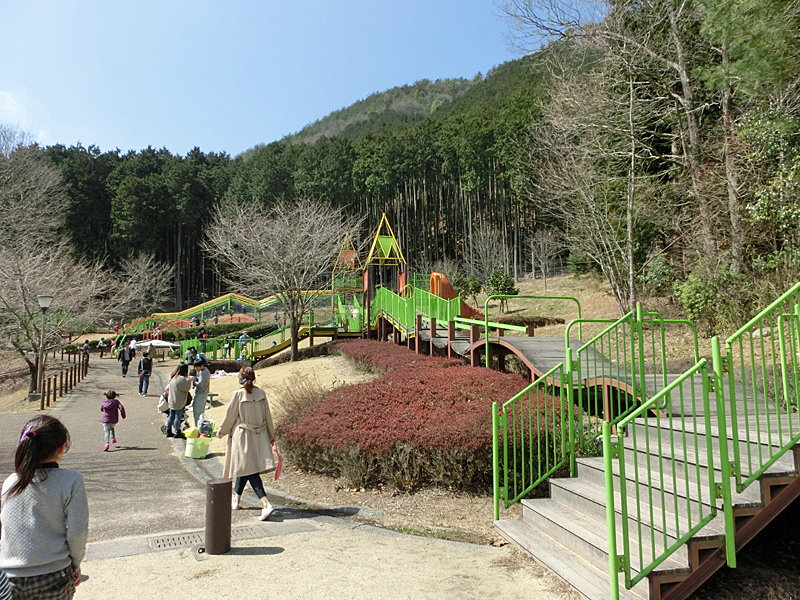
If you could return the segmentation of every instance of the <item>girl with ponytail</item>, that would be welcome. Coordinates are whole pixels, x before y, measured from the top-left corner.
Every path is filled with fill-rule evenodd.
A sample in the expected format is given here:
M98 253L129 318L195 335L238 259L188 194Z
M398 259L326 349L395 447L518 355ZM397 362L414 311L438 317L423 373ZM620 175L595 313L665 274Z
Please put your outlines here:
M2 536L0 540L0 569L7 574L13 599L71 600L81 580L80 564L85 555L88 527L88 506L83 477L78 471L59 468L59 462L70 445L69 432L59 420L48 415L42 415L30 420L22 430L15 455L15 472L4 481L0 498L0 521L2 525Z

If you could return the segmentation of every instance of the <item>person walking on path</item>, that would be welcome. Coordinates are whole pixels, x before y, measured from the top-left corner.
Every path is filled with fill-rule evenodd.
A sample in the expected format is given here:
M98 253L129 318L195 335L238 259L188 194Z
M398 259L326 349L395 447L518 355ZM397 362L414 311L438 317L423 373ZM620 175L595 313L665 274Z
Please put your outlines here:
M129 366L130 363L135 356L134 352L129 345L122 348L118 353L118 361L121 361L122 376L126 377Z
M106 345L104 337L101 337L97 345L97 347L99 351L99 358L102 359L104 354Z
M264 391L254 385L255 373L251 367L242 367L239 373L239 380L242 387L234 392L223 421L218 431L219 438L229 434L223 474L223 478L235 477L234 492L232 500L232 507L235 511L240 508L241 496L248 481L263 505L259 520L266 521L275 510L269 502L264 489L260 474L275 471L275 462L271 447L275 442L275 430L268 403Z
M113 389L105 393L106 399L101 404L100 410L103 414L102 421L104 428L104 436L105 444L103 450L107 452L111 444L117 444L115 432L115 427L119 421L120 414L124 420L126 417L125 407L117 399L117 394Z
M166 426L166 437L171 437L184 438L183 434L180 430L181 418L188 403L188 394L191 389L191 382L188 378L188 370L189 368L187 364L180 364L174 372L168 385L168 396L169 414Z
M194 361L197 357L196 347L190 346L186 351L184 357L184 362L188 365L193 365Z
M146 351L142 353L142 357L138 363L137 370L139 377L139 395L143 396L147 396L147 392L149 387L149 379L152 372L152 360L149 356L149 353Z
M82 582L81 563L85 556L88 533L89 511L84 479L80 471L60 469L58 464L70 446L69 432L59 420L46 414L33 418L25 425L15 452L15 472L6 479L2 487L2 508L0 515L2 534L0 541L0 568L8 576L13 599L44 598L51 600L69 600L73 598L76 586Z
M82 352L84 360L88 365L89 353L89 340L87 339L82 347Z
M195 427L199 425L199 418L204 412L208 393L210 388L210 375L205 362L200 357L194 360L194 366L196 370L196 375L194 379L194 386L195 390L192 404Z
M241 358L244 354L244 348L248 341L252 340L245 330L239 338L239 354Z

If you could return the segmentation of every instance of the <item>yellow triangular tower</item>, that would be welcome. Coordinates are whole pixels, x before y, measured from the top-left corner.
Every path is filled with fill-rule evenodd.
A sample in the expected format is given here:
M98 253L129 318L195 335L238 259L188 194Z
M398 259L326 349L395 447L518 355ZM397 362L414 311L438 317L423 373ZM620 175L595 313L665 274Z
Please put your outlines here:
M401 266L407 263L387 219L385 213L383 213L378 229L366 261L367 266L374 263L384 266L390 265Z

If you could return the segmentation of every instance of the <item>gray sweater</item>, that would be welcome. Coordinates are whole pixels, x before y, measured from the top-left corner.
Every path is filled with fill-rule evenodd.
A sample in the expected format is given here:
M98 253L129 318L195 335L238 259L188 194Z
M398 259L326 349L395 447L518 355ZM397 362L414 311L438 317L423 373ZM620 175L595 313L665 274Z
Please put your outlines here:
M200 370L198 368L195 384L195 389L197 394L208 394L210 387L210 375L207 368Z
M32 483L20 494L13 497L6 497L7 492L17 479L16 472L6 479L2 488L2 509L0 515L2 526L2 537L0 541L0 568L10 577L25 577L46 574L66 568L71 564L79 569L86 552L89 511L83 476L80 472L67 469L49 468L44 470L46 479L37 474Z

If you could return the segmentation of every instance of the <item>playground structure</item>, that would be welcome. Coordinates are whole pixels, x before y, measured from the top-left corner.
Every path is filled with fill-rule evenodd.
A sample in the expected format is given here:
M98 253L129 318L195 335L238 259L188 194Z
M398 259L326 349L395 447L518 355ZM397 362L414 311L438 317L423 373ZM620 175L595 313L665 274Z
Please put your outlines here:
M494 469L494 520L503 535L535 556L591 599L645 598L671 600L686 598L724 564L734 568L739 550L800 495L800 379L796 363L800 354L800 284L792 287L722 344L712 339L712 360L701 358L695 325L637 309L617 319L586 319L575 298L538 296L539 301L575 304L575 318L565 326L563 337L536 337L534 328L490 321L489 303L506 297L490 296L481 312L464 303L441 273L409 280L403 255L384 215L364 266L360 290L356 256L343 246L329 293L318 296L331 307L321 320L312 313L300 333L305 338L370 337L407 345L416 352L462 357L471 365L505 370L511 358L528 370L530 386L492 410ZM275 302L269 298L257 303L240 296L230 295L161 318L170 323L237 302L263 315ZM692 339L691 367L671 374L667 333L677 328ZM248 341L241 352L252 358L266 357L289 346L285 326L259 340ZM522 503L523 519L500 519L500 508ZM217 340L208 340L206 350L215 358L226 349ZM549 497L528 498L534 490L548 484Z
M800 349L800 283L782 295L722 344L712 339L712 361L700 357L696 327L688 321L668 319L640 307L618 319L584 319L579 315L565 327L564 338L536 337L524 327L491 322L486 310L483 319L464 318L457 303L416 288L404 297L380 288L371 307L378 339L407 343L418 352L436 352L465 357L471 365L503 369L510 355L526 366L532 383L509 401L493 407L495 524L505 537L535 556L591 599L643 598L673 600L686 598L724 564L735 568L738 551L800 495L800 376L796 367ZM690 368L676 374L669 371L667 332L677 327L692 338ZM523 519L500 519L500 507L519 503L523 506ZM543 484L549 485L549 498L527 498ZM585 340L582 329L589 327L601 330Z

